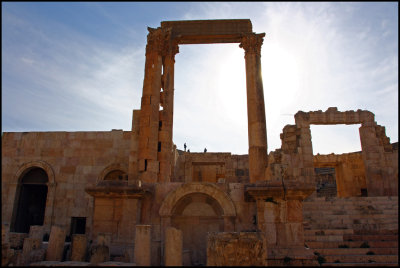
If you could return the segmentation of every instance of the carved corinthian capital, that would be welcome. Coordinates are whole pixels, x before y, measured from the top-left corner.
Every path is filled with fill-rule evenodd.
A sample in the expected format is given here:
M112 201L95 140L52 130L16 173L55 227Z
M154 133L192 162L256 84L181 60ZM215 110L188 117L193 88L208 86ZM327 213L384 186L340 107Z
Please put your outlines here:
M153 28L148 27L149 35L148 33L147 39L146 54L151 52L155 52L163 56L170 54L174 55L179 52L178 44L176 40L172 39L171 34L171 28L162 28L160 27L155 29Z
M243 48L245 51L245 55L252 54L261 55L261 46L263 42L263 38L265 35L265 33L258 34L252 33L251 34L247 34L243 36L240 45L239 43L239 47Z

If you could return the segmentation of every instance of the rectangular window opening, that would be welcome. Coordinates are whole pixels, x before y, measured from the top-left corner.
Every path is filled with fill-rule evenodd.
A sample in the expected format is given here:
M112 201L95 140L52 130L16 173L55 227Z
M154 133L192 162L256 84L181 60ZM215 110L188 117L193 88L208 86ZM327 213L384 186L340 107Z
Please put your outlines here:
M72 240L72 234L85 234L86 232L86 217L72 217L71 220L71 229L70 236Z

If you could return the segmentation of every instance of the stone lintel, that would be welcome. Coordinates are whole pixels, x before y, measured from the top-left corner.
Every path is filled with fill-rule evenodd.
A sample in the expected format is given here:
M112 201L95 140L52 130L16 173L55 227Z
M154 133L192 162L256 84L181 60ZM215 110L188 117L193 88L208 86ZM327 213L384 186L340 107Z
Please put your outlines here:
M221 43L240 43L243 35L244 34L252 33L252 25L250 19L235 19L231 20L198 20L176 21L165 21L161 22L161 28L171 28L172 32L172 38L176 39L179 44L198 44Z
M284 188L281 186L275 186L273 187L247 187L245 190L246 199L249 201L254 201L260 199L265 199L263 200L270 198L279 199L283 199L284 197Z
M315 188L293 188L295 189L286 188L285 191L285 196L287 200L298 200L302 201L303 200L313 193L315 190Z
M114 186L110 187L104 186L96 186L94 187L89 187L85 188L86 193L94 197L118 198L122 198L141 199L145 196L146 193L149 193L149 191L144 189L138 189L137 187L129 186Z

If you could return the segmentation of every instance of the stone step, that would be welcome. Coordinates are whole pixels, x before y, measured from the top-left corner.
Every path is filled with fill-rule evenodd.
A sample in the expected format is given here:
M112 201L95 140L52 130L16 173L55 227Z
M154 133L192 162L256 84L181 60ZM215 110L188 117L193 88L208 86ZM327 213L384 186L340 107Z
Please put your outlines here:
M317 252L324 256L329 255L366 255L367 252L374 252L376 256L377 255L398 255L398 248L315 248L314 247L313 252Z
M304 235L337 235L350 234L354 234L354 230L352 229L311 229L307 230L304 230Z
M398 215L398 209L385 209L365 210L351 209L329 208L323 208L325 209L311 210L303 210L303 215L306 216L315 216L336 215L385 215L394 216Z
M314 206L303 205L303 211L305 212L309 212L322 211L326 209L329 210L345 210L362 211L366 211L370 210L372 211L393 210L397 210L398 208L398 204L372 205L373 204L367 205L336 205L318 204L312 205Z
M369 263L322 263L321 266L351 266L374 266L398 266L398 263L390 263L382 262L380 263L373 262Z
M303 237L306 243L309 241L321 241L319 242L326 241L344 241L343 236L344 235L324 235L318 236L320 235L308 235Z
M360 246L365 242L363 241L309 241L304 243L311 249L320 248L339 248L339 245L346 245L350 247L351 248L360 248ZM398 248L398 241L368 241L368 245L372 248Z
M332 208L345 209L389 209L398 207L397 201L393 201L389 202L382 202L378 203L374 202L368 202L340 203L339 202L333 203L325 202L311 203L307 203L303 202L303 209L310 210L310 211L319 210L323 208L327 208L334 209Z
M394 231L398 230L398 224L396 223L391 223L377 224L379 223L361 224L354 223L352 224L347 223L333 224L325 223L305 222L307 223L303 223L305 229L344 229L365 230L371 230L375 231L384 230L390 230Z
M398 225L398 220L392 219L382 219L378 220L370 219L356 219L336 218L338 219L324 220L319 221L313 220L309 220L310 225L311 224L316 224L316 226L320 225L321 226L327 226L322 228L323 229L342 229L340 228L336 228L333 226L339 226L345 224L349 226L350 229L353 224L373 224L382 225L384 224L391 225L389 224ZM393 229L391 228L380 228L383 229ZM332 225L332 228L328 227ZM314 229L318 229L320 228L316 228Z
M343 235L343 240L346 241L398 241L398 235L384 235L380 234L372 235L367 234L365 235L347 234L345 235Z
M325 255L327 256L323 256L327 262L334 263L337 259L341 262L350 263L368 263L372 261L377 262L394 263L398 262L398 255Z
M367 205L375 205L373 206L389 205L394 204L392 205L397 205L398 200L380 200L376 201L370 200L360 200L352 201L338 200L334 200L332 201L314 201L316 202L305 201L302 203L306 206L312 206L320 204L325 205L343 205L348 206Z
M326 199L326 197L316 197L308 199L305 199L304 203L313 202L354 202L367 201L371 202L390 201L398 201L398 196L377 196L375 197L335 197Z
M331 200L327 201L305 201L302 203L306 206L311 206L320 204L327 205L344 205L348 206L365 205L376 205L376 206L392 204L397 204L398 200L376 200L378 201L370 200Z
M398 231L397 229L395 230L354 230L354 234L371 235L386 235L384 234L398 235Z
M366 223L368 221L372 222L372 221L381 223L392 222L398 222L398 215L392 214L394 215L380 214L360 215L344 214L338 215L340 214L333 215L335 214L327 214L325 215L321 213L313 215L303 215L303 218L305 221L310 220L328 222L331 220L339 219L358 220L361 222L365 222Z

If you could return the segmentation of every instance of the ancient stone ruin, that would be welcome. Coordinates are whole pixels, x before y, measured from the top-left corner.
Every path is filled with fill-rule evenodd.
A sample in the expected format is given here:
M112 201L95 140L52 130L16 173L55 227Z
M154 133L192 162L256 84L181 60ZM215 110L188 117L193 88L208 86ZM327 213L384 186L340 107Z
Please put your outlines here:
M363 110L341 112L334 108L323 111L297 112L293 125L286 125L281 133L282 147L268 154L261 63L261 48L265 33L253 33L250 19L236 20L163 21L158 29L148 28L143 92L140 110L133 110L132 131L113 130L109 132L5 132L2 137L2 265L45 265L49 266L100 265L178 265L309 265L398 264L398 145L390 143L384 128L376 123L372 112ZM174 63L181 44L237 43L244 51L247 99L249 155L207 152L192 153L177 149L173 141ZM362 151L338 155L313 155L310 124L362 124L359 129Z

